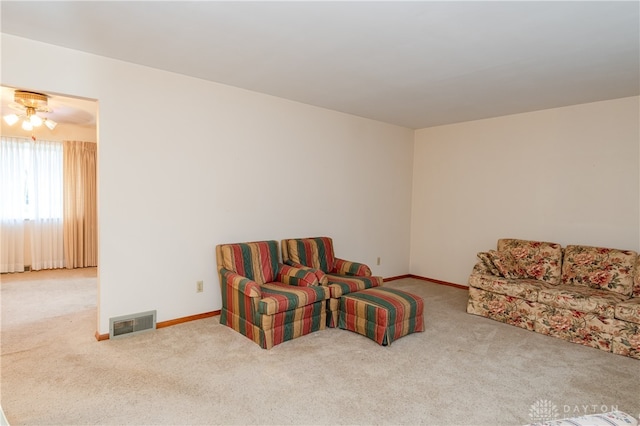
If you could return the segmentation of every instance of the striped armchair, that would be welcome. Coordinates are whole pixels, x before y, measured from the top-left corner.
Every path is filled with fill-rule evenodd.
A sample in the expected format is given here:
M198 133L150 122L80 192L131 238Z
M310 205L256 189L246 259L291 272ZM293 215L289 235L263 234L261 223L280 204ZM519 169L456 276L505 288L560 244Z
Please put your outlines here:
M220 323L228 326L246 336L265 349L269 349L275 345L326 327L326 301L329 297L330 293L328 288L319 284L315 274L278 262L278 241L262 241L256 242L216 245L217 266L221 284L222 304Z
M330 298L327 304L329 314L327 318L329 327L336 327L338 323L339 302L342 295L373 287L382 286L383 282L382 277L373 276L369 267L364 264L335 258L332 239L328 237L316 237L318 238L284 239L281 244L283 262L288 265L313 272L321 285L326 286L330 289Z

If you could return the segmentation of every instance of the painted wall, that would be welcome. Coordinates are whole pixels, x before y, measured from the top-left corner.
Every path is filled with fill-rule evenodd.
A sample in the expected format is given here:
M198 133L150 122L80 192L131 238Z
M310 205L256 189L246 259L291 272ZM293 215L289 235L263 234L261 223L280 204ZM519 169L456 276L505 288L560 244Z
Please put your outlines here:
M639 97L620 99L417 130L415 140L410 273L465 285L476 258L476 252L495 248L498 238L507 237L609 247L636 250L640 250L640 172Z
M157 308L159 322L220 309L221 303L214 248L218 243L324 235L333 236L337 256L370 264L375 274L389 277L407 273L409 264L413 130L403 128L231 87L2 34L2 84L99 100L100 109L98 122L99 308L99 333L108 333L108 318ZM204 280L205 293L196 293L196 280ZM381 266L376 265L376 257L381 257Z

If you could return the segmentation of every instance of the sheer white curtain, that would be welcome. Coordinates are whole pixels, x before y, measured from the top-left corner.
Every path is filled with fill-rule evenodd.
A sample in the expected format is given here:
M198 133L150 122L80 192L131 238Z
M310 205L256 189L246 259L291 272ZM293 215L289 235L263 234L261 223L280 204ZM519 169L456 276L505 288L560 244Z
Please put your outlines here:
M0 272L24 272L25 197L27 185L26 172L29 145L24 140L16 138L4 138L0 138Z
M31 266L33 270L57 268L64 267L62 206L63 196L62 142L34 141L28 139L0 137L0 272L23 272L25 265L25 235L30 234L30 246ZM25 233L25 223L29 223L30 233Z
M34 141L31 158L31 165L32 179L29 179L30 186L29 196L34 195L28 199L31 209L31 246L32 270L64 268L63 227L63 146L61 142L43 141Z

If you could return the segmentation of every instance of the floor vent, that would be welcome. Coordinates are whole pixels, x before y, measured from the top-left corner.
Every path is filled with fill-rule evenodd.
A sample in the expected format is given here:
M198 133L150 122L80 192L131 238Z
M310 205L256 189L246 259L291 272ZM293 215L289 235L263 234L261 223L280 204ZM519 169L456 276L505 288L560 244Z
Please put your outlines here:
M156 310L152 311L129 315L111 318L109 327L110 331L109 335L109 339L126 335L136 334L142 332L156 329Z

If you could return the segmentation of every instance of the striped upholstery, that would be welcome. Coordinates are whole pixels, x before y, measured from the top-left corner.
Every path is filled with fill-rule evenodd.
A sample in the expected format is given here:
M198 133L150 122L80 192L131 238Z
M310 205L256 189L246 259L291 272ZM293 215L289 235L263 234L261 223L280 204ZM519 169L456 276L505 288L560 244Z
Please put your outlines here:
M276 280L290 285L306 287L311 286L315 286L319 284L316 276L310 269L297 268L287 265L281 264L279 272Z
M339 300L341 296L357 291L383 285L382 277L373 276L369 267L361 263L349 261L335 257L332 240L328 237L313 237L315 238L284 239L281 244L283 262L289 265L314 272L321 285L327 285L330 289L331 298ZM338 327L338 312L339 302L326 304L329 311L327 319L329 327Z
M329 299L329 292L328 288L319 286L299 287L276 282L272 283L261 285L262 293L262 298L259 303L258 310L260 313L270 315L280 312L288 311L300 307L323 301Z
M221 286L222 304L220 323L228 326L244 335L266 349L283 342L326 327L326 302L331 295L328 288L319 284L314 272L295 268L278 262L278 246L276 240L246 243L216 245L216 257Z
M370 338L379 344L384 345L391 344L394 340L411 333L424 331L424 320L423 316L424 302L420 297L397 289L377 287L349 294L341 298L339 321L340 328L356 332Z
M222 246L222 267L235 272L254 281L259 284L263 284L267 282L271 282L275 280L275 273L278 269L278 247L276 241L263 241L250 243L228 244Z
M315 238L291 239L282 241L283 247L286 243L286 252L289 254L286 260L283 255L283 261L291 260L293 262L320 270L325 273L333 272L334 268L335 259L333 250L332 239L328 237L319 237Z
M368 277L372 275L370 268L366 265L361 263L353 262L348 261L336 258L334 269L332 273L340 275L360 276L364 276Z
M336 275L330 274L326 276L330 279L328 285L331 291L331 298L339 298L342 296L354 292L374 287L383 286L383 281L382 277L355 277L343 275Z

